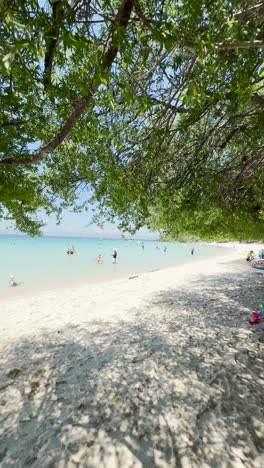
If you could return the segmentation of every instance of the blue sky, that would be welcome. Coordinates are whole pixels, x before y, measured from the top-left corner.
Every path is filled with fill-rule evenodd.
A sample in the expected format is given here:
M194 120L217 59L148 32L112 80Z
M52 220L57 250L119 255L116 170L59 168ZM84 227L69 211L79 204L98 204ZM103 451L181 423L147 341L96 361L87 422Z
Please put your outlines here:
M60 225L56 225L56 221L55 217L45 217L43 218L46 224L45 228L43 230L43 235L60 236L67 236L102 237L121 238L121 233L114 224L106 223L103 230L94 225L90 225L90 217L87 212L79 213L72 213L68 211L64 211L63 219ZM143 228L138 231L138 233L132 237L140 239L157 239L158 235L157 233L150 233L147 228ZM10 222L0 221L0 234L20 234L12 227ZM131 234L127 234L126 237L131 238Z

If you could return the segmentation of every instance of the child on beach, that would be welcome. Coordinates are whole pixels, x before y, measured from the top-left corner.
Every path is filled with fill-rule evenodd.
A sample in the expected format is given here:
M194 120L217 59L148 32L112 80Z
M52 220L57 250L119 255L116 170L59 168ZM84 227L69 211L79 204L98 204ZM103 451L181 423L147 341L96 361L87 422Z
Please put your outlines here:
M264 315L264 307L261 306L260 310L258 311L252 311L251 316L251 320L250 320L247 322L251 325L256 325L263 321Z
M257 311L253 311L251 314L251 320L250 320L247 322L251 325L259 324L260 322L260 315Z
M254 258L254 252L251 250L248 254L246 258L246 261L251 262Z

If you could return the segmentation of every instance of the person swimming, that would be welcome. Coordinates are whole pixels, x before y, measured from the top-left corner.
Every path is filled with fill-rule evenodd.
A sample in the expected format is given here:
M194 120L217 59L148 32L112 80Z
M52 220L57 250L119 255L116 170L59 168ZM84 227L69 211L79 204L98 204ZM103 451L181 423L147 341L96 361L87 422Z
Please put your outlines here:
M10 287L16 287L18 285L16 281L15 282L15 277L12 275L10 275L9 284Z
M67 255L73 255L75 251L74 246L69 246L68 245L67 252L66 251Z

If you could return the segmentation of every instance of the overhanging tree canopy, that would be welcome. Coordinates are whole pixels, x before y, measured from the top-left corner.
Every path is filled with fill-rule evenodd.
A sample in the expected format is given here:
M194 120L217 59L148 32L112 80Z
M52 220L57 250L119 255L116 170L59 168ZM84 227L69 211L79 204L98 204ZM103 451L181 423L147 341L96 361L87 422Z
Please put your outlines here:
M43 3L33 0L27 1L1 2L1 89L0 216L13 219L21 231L37 233L42 223L37 218L40 209L48 213L55 209L59 216L62 206L74 206L80 190L87 187L98 205L98 211L109 219L116 215L124 228L135 229L145 223L172 233L181 231L194 232L202 236L219 232L263 236L263 150L264 96L263 92L264 2L232 1L228 2L214 1L181 2L161 0L72 1L58 0Z

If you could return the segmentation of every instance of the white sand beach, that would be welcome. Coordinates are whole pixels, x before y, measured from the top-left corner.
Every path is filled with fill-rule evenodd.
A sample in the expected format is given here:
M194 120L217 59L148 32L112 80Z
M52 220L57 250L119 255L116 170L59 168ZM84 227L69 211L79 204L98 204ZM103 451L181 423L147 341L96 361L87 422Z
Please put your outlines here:
M221 467L228 468L249 467L262 468L264 464L264 333L261 326L254 330L247 323L251 311L264 305L264 274L250 269L241 253L233 249L228 256L143 274L135 278L42 293L38 295L9 299L1 302L0 323L1 336L0 381L0 467L85 467L94 468L161 467ZM252 250L249 244L244 250Z

